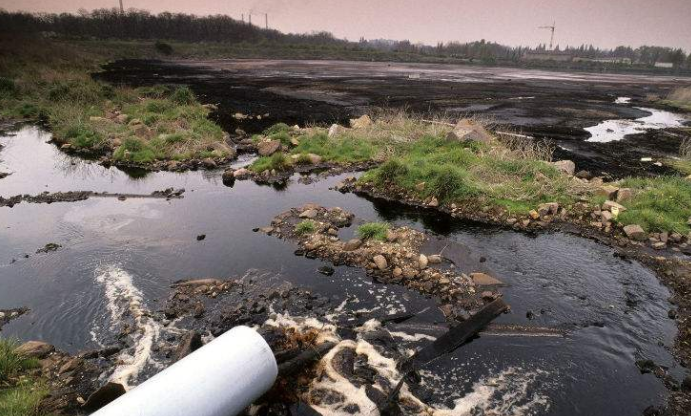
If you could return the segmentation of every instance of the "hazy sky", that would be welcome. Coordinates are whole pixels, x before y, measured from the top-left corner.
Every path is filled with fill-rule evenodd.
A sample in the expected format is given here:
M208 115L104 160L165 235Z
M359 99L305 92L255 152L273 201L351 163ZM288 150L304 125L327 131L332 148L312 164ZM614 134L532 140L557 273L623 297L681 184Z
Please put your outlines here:
M379 38L402 39L433 44L439 41L466 41L484 39L512 45L535 45L549 42L549 31L536 28L556 20L555 44L566 45L592 44L607 48L622 44L637 46L644 44L679 47L691 52L691 0L205 0L123 0L126 8L146 9L153 12L172 11L199 14L225 14L240 18L242 12L269 13L269 26L283 31L303 33L318 30L327 30L340 37L356 40L362 36L369 39ZM76 11L80 8L89 9L118 6L118 0L0 0L0 7L9 10L22 10L48 12ZM256 15L254 22L264 24L264 16Z

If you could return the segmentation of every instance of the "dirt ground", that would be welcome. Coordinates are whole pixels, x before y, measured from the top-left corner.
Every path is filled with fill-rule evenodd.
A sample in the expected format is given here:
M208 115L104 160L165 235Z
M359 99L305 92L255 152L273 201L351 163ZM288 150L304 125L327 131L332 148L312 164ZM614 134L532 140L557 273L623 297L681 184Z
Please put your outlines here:
M663 131L649 132L620 142L604 143L584 142L590 134L582 129L610 119L643 117L650 114L635 108L640 105L651 107L650 98L664 96L674 88L691 84L691 79L629 75L571 73L455 65L316 61L244 60L186 61L128 61L110 63L98 77L107 81L137 86L166 83L190 85L204 103L216 104L218 108L212 116L229 132L241 129L248 133L257 132L277 122L294 124L346 122L350 118L379 109L403 109L420 115L477 116L503 129L509 128L540 138L553 139L558 146L555 157L574 160L579 168L598 174L604 172L616 177L637 174L662 174L666 169L650 164L640 164L641 157L676 155L679 138ZM631 105L614 104L616 97L631 97Z

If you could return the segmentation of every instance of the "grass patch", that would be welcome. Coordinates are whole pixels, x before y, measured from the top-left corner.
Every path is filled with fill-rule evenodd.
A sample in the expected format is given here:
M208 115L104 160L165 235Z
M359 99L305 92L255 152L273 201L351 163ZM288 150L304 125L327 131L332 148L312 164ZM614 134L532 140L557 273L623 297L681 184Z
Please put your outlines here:
M15 342L10 340L0 339L0 384L6 383L17 376L24 371L39 366L38 360L29 358L22 357L14 352L15 348L19 345Z
M653 178L630 178L625 180L622 185L633 189L633 198L625 204L627 210L619 215L618 221L624 224L637 224L650 232L660 232L664 231L677 232L685 236L690 230L687 222L691 215L691 181L679 177L667 176Z
M671 92L663 102L661 103L687 111L691 111L691 87L680 87Z
M17 346L16 342L0 338L0 415L7 416L36 416L39 403L48 391L39 380L35 380L24 375L27 370L39 367L39 362L35 359L22 357L14 352Z
M358 227L357 231L357 235L363 240L372 239L383 241L385 241L387 236L388 231L390 227L388 223L376 222L369 222L371 223L366 223Z
M314 221L310 220L304 220L297 224L295 228L295 232L299 235L304 235L313 233L316 229L316 225Z
M274 170L280 172L287 170L292 164L291 159L282 152L277 152L270 156L261 157L254 162L253 162L249 169L258 173Z

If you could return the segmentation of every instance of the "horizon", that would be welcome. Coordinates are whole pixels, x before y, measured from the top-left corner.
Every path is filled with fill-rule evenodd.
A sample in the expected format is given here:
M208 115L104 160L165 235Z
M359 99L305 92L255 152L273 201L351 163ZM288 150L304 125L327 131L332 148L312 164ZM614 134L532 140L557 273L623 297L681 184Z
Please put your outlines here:
M367 4L362 0L354 0L340 5L333 0L297 0L290 2L283 0L238 0L232 7L217 0L208 1L201 5L190 4L179 0L123 0L125 9L143 10L156 14L164 12L193 14L200 16L222 14L241 21L243 12L246 21L250 11L257 16L257 26L263 27L265 13L269 13L269 28L286 33L305 33L328 31L338 38L357 41L362 37L369 40L385 39L432 45L442 42L458 42L463 43L484 40L514 47L522 46L535 47L541 44L549 44L549 30L538 28L556 22L554 46L562 48L589 45L602 49L613 49L618 46L660 46L691 51L691 27L688 23L689 12L686 0L664 0L653 5L641 0L622 0L601 4L593 0L574 1L568 0L491 0L495 7L480 5L475 2L442 0L430 6L415 0L384 0L376 4ZM23 0L19 6L15 0L0 0L0 7L10 12L53 13L78 13L80 9L92 10L119 8L118 0L30 0ZM393 2L406 4L411 7L393 7ZM599 11L597 19L587 15ZM464 13L451 13L460 8ZM665 27L665 32L659 31L658 27Z

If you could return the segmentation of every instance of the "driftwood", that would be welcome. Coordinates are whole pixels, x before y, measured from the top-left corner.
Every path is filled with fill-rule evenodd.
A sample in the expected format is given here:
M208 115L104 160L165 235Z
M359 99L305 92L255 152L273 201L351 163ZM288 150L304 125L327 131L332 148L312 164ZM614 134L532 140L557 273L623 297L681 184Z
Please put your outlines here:
M280 377L284 377L304 368L307 364L320 359L330 351L336 344L332 342L326 342L304 351L295 356L284 361L278 365L278 372ZM279 358L285 358L284 356Z

